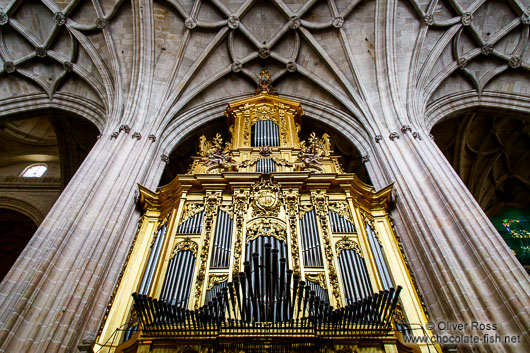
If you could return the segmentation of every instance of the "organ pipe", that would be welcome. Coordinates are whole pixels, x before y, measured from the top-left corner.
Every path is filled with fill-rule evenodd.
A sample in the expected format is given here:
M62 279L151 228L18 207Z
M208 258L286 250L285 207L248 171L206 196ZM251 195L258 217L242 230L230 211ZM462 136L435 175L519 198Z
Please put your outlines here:
M311 267L322 267L321 247L320 243L319 234L317 226L316 221L314 210L305 213L300 220L301 235L302 241L302 251L304 258L304 265Z
M339 255L339 266L341 271L343 284L345 291L345 299L348 305L354 302L371 295L372 291L370 281L368 277L365 261L356 251L348 249L342 251Z
M375 232L369 224L366 225L366 230L368 238L376 264L379 273L383 284L383 289L388 289L392 287L392 282L386 262L383 255L382 247L379 243L376 237Z
M161 296L161 299L166 301L179 307L186 307L188 302L195 264L195 257L191 250L178 251L173 258L169 261L168 270L166 274Z
M230 216L227 212L220 210L218 215L213 247L211 262L210 266L213 268L226 268L229 266L230 260L232 237L233 221Z
M151 285L155 270L157 266L160 255L161 249L164 242L167 227L164 224L158 231L154 241L152 245L150 254L148 260L146 269L143 276L139 291L137 291L141 294L148 294Z

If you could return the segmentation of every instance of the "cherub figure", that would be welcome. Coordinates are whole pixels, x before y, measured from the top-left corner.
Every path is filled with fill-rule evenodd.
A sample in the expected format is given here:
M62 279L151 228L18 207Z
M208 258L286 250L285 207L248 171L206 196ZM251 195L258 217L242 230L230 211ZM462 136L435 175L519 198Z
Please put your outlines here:
M301 161L305 168L306 168L312 165L322 165L320 159L330 156L331 152L331 146L328 134L324 133L321 139L317 138L315 132L312 132L307 140L301 141L301 148L302 150L299 155Z
M229 142L226 142L223 147L223 140L220 134L218 132L212 141L208 141L204 135L200 137L199 141L200 153L199 151L200 156L205 157L208 159L204 166L208 166L206 167L215 166L218 168L225 169L232 165L233 161L230 150L231 146Z

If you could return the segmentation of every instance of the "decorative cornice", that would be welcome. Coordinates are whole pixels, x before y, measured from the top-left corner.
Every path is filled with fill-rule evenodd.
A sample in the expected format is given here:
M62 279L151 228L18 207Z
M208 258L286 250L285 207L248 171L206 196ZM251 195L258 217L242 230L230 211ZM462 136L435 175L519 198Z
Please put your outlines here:
M11 186L16 186L39 187L45 186L50 187L60 187L61 183L61 178L55 177L41 177L35 178L31 177L11 176L0 176L0 187Z

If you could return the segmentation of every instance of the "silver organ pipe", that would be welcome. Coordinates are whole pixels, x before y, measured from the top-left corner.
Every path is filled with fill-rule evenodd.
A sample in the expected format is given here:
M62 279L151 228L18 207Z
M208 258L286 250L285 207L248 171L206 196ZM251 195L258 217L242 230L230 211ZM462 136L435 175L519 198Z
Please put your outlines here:
M392 282L388 268L382 252L382 247L376 238L375 232L369 224L366 225L366 230L375 261L379 272L384 289L388 289L392 287Z
M262 158L257 161L256 166L256 172L267 173L271 173L276 171L275 164L275 163L272 159L268 158Z
M158 231L154 241L152 245L150 254L148 260L147 266L143 276L139 291L140 294L148 294L156 267L157 267L158 261L163 243L165 238L167 226L163 225Z
M329 304L329 296L327 290L326 290L319 284L308 280L306 283L309 285L311 291L315 291L315 296L317 296L321 299L319 300L323 300Z
M339 256L339 263L342 276L342 280L345 291L345 299L347 304L351 304L372 294L371 284L370 284L364 259L356 252L348 249L341 252Z
M188 250L176 252L174 257L170 259L164 283L162 290L161 299L173 305L184 308L187 306L196 259L193 253Z
M229 267L231 248L232 237L233 221L228 213L223 211L219 211L218 215L214 241L213 248L212 257L210 266L213 268L225 268Z
M225 281L214 285L212 288L207 290L205 298L205 303L207 303L211 301L213 301L214 298L217 298L217 294L222 292L222 288L228 287L227 286L228 281Z
M282 241L275 238L271 236L258 236L257 238L252 240L247 243L246 254L246 261L251 261L252 259L251 254L257 254L263 257L265 252L265 248L266 244L271 244L271 250L277 249L279 252L278 254L280 259L283 258L287 258L287 249L286 244Z
M300 220L301 235L302 241L302 250L304 258L304 264L309 267L322 267L321 247L319 238L319 234L317 226L316 221L314 210L305 213Z
M333 234L334 233L354 233L356 232L355 225L345 218L341 216L337 213L333 211L329 211L329 216Z
M278 125L272 121L268 120L258 120L252 127L252 147L271 146L280 146L279 129Z
M179 226L177 230L178 235L179 234L196 234L201 233L203 220L204 216L204 212L202 211L197 213L191 217L182 222Z

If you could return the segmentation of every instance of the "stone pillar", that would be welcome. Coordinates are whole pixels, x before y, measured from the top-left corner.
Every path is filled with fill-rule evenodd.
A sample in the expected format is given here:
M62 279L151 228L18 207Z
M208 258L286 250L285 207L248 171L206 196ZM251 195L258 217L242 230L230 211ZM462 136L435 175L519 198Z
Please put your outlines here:
M476 352L530 352L530 284L529 277L446 159L432 140L424 134L421 140L406 131L390 138L388 133L381 140L373 143L375 154L367 164L370 174L382 176L374 179L379 184L382 178L388 183L395 182L394 197L396 207L393 213L396 222L397 232L401 237L407 257L428 307L431 319L434 323L447 322L468 324L468 329L463 331L449 331L450 335L469 334L519 335L521 344L511 344L469 345L465 350ZM474 322L497 324L497 331L471 330L470 324ZM434 332L442 334L442 329ZM378 189L384 185L375 185Z
M123 130L116 138L105 132L95 145L0 286L0 352L75 352L80 341L87 337L94 337L133 238L139 215L135 213L135 195L138 183L142 183L152 165L161 170L162 161L155 157L156 144L146 138L135 138Z

